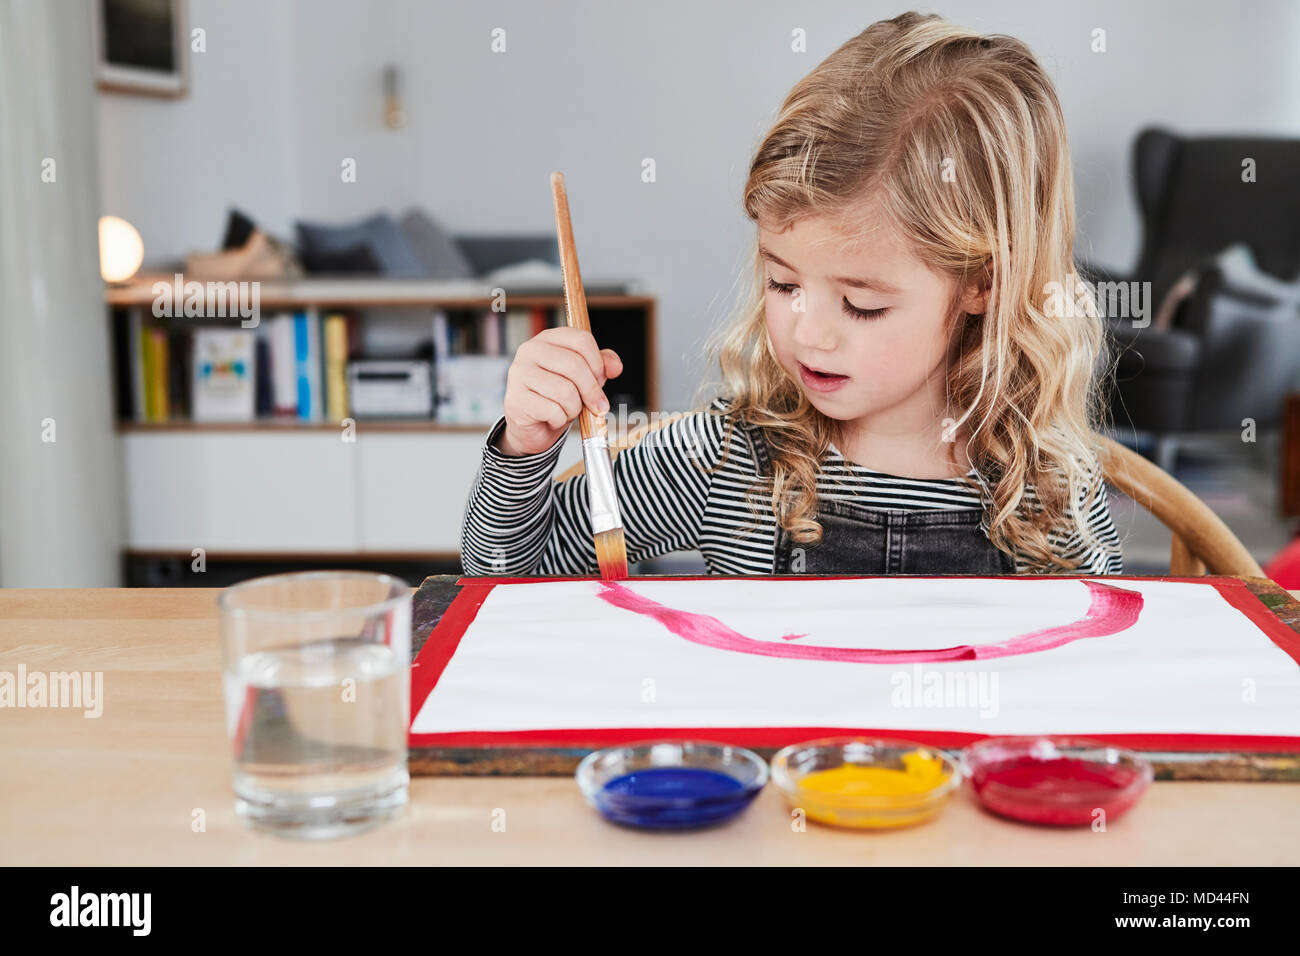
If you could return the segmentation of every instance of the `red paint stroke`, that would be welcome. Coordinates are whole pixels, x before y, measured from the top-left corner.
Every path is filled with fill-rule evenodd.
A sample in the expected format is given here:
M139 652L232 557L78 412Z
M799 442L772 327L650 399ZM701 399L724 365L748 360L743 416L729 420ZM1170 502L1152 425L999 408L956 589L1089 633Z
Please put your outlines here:
M618 583L602 581L599 596L609 604L653 618L673 633L691 642L718 649L763 656L839 662L890 664L987 659L1050 650L1083 638L1106 636L1123 631L1136 622L1144 602L1140 592L1085 579L1092 600L1086 615L1078 621L1021 635L1002 642L979 645L962 645L938 649L868 649L813 645L799 645L755 640L742 635L712 616L673 609L643 596ZM786 635L783 640L788 641L805 635Z

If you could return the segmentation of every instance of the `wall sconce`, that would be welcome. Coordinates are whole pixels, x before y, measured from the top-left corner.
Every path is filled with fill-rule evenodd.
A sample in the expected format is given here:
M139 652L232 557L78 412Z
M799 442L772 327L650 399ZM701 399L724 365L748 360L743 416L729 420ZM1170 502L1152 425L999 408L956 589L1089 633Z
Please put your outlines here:
M384 122L387 127L394 130L402 129L407 124L407 114L401 102L400 89L400 72L397 66L387 65L383 71L384 107Z
M140 268L143 258L143 243L138 231L127 221L118 216L101 216L98 225L101 275L105 282L120 283L129 280Z

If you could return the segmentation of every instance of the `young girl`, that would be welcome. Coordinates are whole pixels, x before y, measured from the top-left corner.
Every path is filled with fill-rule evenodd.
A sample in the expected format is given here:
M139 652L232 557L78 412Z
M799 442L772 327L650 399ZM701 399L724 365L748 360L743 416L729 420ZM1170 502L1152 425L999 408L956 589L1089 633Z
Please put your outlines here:
M712 346L723 379L705 408L686 414L618 455L613 468L630 561L698 548L712 573L988 574L1053 572L1120 574L1121 555L1092 438L1099 419L1096 375L1102 342L1099 312L1073 266L1073 189L1065 125L1053 85L1024 44L1007 36L979 36L932 16L910 13L874 24L838 49L793 88L751 164L743 205L757 227L753 302ZM609 410L601 386L621 373L621 359L585 332L558 327L520 346L508 376L504 415L491 430L469 500L462 533L463 563L468 574L595 574L597 569L584 474L558 484L551 479L564 437L583 405L600 415Z

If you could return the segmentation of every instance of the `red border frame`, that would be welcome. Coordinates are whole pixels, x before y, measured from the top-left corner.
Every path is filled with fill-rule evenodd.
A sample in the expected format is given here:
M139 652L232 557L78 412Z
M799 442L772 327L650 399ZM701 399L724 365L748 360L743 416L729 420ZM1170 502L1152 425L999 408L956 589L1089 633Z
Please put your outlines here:
M854 734L902 737L934 746L959 748L989 735L956 731L911 731L894 728L782 727L636 728L587 729L583 728L522 731L476 731L409 734L411 748L540 747L595 748L637 740L663 737L717 739L747 747L776 748L818 737ZM460 589L438 624L434 627L413 664L411 679L411 718L413 722L491 590L499 584L594 580L591 576L522 577L461 577L456 582ZM1083 734L1071 731L1070 736L1085 736L1136 749L1162 751L1263 753L1300 750L1300 736L1188 734ZM1079 575L1066 578L1108 581L1162 581L1210 585L1258 627L1270 640L1300 665L1300 635L1282 622L1238 578L1219 576L1192 577ZM790 579L788 575L668 575L646 580ZM798 579L869 578L874 576L832 575L804 575ZM1023 580L1062 580L1059 576L1026 576ZM942 575L913 575L909 578L936 578Z

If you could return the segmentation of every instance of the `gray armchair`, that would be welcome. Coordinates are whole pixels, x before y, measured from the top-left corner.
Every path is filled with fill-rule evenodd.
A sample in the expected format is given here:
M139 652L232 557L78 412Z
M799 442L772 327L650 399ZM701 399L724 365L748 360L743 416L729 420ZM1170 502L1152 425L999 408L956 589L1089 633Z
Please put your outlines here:
M1122 431L1133 430L1156 436L1160 467L1172 471L1179 433L1240 428L1247 417L1262 429L1279 423L1285 392L1300 385L1300 140L1253 138L1185 138L1155 128L1141 132L1134 146L1134 177L1144 227L1141 253L1132 274L1120 275L1080 262L1080 273L1093 282L1150 282L1147 314L1107 316L1108 346L1117 358L1115 379L1109 397L1111 423ZM1193 290L1172 308L1167 326L1158 328L1154 313L1188 272L1196 274ZM1226 267L1225 249L1242 243L1259 268ZM1256 182L1243 181L1243 161L1254 159Z

